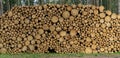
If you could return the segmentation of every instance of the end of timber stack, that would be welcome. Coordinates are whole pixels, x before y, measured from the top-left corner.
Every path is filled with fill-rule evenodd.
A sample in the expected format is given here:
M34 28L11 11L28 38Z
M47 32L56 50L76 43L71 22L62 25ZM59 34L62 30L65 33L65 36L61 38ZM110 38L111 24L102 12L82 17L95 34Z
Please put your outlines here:
M0 17L0 53L23 53L21 52L30 53L48 53L52 52L59 53L111 53L120 52L120 15L115 14L108 10L104 10L104 7L102 6L98 7L93 5L83 5L79 4L77 5L56 5L50 4L52 5L45 4L47 5L33 6L22 6L24 7L18 6L14 7L9 11L8 11L1 16Z

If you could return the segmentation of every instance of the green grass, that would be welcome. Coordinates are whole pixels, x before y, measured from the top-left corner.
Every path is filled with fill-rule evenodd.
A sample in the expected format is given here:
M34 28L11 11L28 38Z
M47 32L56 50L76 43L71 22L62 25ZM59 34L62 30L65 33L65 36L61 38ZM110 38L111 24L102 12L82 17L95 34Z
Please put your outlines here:
M103 55L107 56L114 55L120 55L120 52L116 53L112 53L104 54L106 53L96 54L90 54L78 53L79 54L73 53L61 54L53 53L49 53L41 54L43 53L37 54L32 54L26 53L12 54L0 54L0 58L42 58L55 57L75 57L73 56L77 57L90 56L102 56L100 55L104 56Z

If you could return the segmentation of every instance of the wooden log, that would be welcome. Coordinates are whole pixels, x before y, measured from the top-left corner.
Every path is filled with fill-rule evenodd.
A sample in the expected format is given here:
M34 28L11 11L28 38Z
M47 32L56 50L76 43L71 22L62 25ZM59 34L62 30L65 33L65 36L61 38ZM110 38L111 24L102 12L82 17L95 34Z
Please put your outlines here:
M28 49L27 46L23 46L21 50L24 52Z
M40 39L41 38L40 34L36 34L38 35L35 35L35 39Z
M57 16L53 16L51 20L53 23L54 23L58 22L58 17Z
M106 14L110 16L112 13L112 12L108 10L107 9Z
M72 9L71 5L70 7L69 5L67 8L68 11L71 11Z
M25 19L25 23L28 24L29 24L30 21L27 19Z
M13 16L13 15L12 11L9 11L8 14L9 17Z
M105 13L100 13L100 18L105 18L106 14L105 16Z
M70 14L68 11L64 11L62 15L64 19L65 17L65 19L69 18Z
M110 16L106 16L105 19L106 22L110 22L111 20Z
M117 18L120 19L120 15L117 15Z
M60 36L66 36L66 31L60 31Z
M32 45L30 45L28 46L31 51L35 50L34 49L34 46Z
M85 16L89 13L85 11L81 13L84 15Z
M112 19L116 19L117 17L117 16L114 12L111 16Z
M75 18L72 16L71 16L68 18L72 21L74 21Z
M25 44L26 46L30 45L30 41L27 40L26 42L25 40Z
M22 48L22 45L20 44L17 45L18 48Z
M99 9L100 12L103 12L105 8L103 7L105 6L100 6Z
M39 29L38 32L40 35L44 33L44 30L43 29Z
M98 10L95 9L94 12L95 15L98 15Z
M92 49L90 47L86 47L85 49L85 53L89 54L92 53Z
M3 44L0 44L0 48L3 48Z
M100 52L101 50L103 53L104 49L105 48L100 48Z
M22 38L21 37L17 37L17 41L22 41Z
M32 15L32 18L35 19L36 17L36 15Z
M104 23L106 21L104 19L100 19L100 23Z
M49 30L49 28L48 24L44 24L43 26L43 30Z
M28 41L33 40L33 36L29 35L27 38L27 40L30 40Z
M72 29L70 32L71 37L72 36L76 36L77 33L76 30Z
M54 26L50 26L50 31L54 31L55 29L55 27Z
M73 10L72 8L71 13L73 16L77 16L79 11L80 10L74 9Z
M6 53L7 51L7 49L5 48L1 48L0 51L0 53Z

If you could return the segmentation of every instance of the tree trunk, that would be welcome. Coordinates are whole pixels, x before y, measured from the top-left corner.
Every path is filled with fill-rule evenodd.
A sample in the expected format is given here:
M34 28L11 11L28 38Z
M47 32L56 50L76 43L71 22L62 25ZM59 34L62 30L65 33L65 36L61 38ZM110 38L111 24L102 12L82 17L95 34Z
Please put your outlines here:
M0 0L0 15L2 15L3 11L3 7L2 0Z
M8 0L7 1L8 10L10 10L10 1Z
M120 0L117 0L118 3L117 4L118 9L117 7L117 13L120 14Z
M28 7L30 4L30 0L26 0L28 1Z

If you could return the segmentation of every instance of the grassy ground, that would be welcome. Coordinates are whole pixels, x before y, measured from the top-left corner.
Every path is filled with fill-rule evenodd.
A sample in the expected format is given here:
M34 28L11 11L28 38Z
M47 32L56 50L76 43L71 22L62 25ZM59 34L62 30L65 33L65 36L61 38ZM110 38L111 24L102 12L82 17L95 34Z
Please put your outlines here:
M78 57L91 56L96 56L94 57L101 56L117 56L119 58L120 52L119 53L115 53L103 54L85 54L81 53L77 54L61 54L53 53L39 54L29 54L25 53L15 54L0 54L0 58L61 58L59 57L63 58L67 58L74 57L74 58Z

